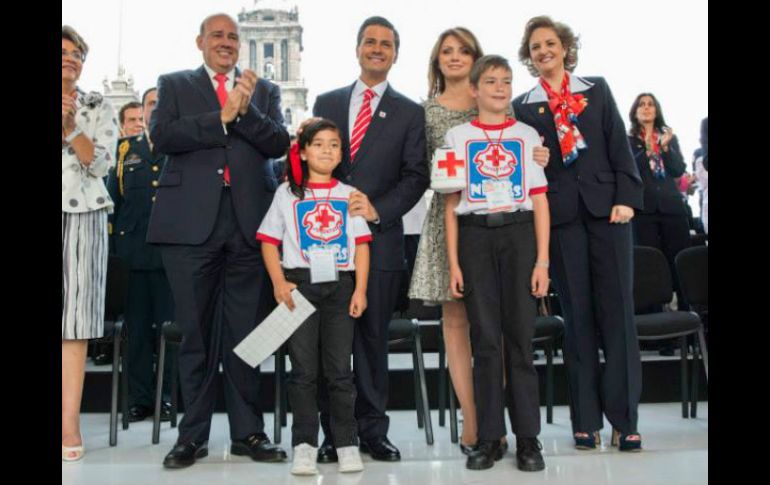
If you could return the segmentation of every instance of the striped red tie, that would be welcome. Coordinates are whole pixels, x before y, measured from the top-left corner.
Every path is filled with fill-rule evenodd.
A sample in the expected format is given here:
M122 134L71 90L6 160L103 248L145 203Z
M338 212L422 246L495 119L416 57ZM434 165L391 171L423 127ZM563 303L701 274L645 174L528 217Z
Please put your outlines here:
M219 101L221 107L224 107L227 99L227 92L225 84L227 80L227 75L219 73L214 76L214 78L217 82L216 94ZM225 185L228 186L230 185L230 176L229 167L225 164L223 177Z
M375 92L368 88L364 93L364 99L355 121L351 137L350 148L350 158L352 164L361 145L361 144L372 118L371 99L375 96Z

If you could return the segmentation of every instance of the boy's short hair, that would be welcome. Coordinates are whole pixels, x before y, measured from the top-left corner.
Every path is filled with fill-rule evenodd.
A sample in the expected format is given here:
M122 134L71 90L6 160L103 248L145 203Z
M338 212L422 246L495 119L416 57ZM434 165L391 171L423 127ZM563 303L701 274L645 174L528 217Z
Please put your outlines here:
M486 55L475 61L470 73L470 83L474 86L478 88L478 84L483 73L490 69L497 68L502 68L512 74L512 69L507 59L498 55Z

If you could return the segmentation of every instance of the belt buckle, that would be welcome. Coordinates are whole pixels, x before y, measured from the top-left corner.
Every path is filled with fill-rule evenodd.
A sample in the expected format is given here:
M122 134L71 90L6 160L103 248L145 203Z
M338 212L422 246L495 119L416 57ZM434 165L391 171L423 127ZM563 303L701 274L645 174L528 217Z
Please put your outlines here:
M504 213L500 212L494 212L496 213L486 214L486 223L487 227L499 227L503 225L504 221Z

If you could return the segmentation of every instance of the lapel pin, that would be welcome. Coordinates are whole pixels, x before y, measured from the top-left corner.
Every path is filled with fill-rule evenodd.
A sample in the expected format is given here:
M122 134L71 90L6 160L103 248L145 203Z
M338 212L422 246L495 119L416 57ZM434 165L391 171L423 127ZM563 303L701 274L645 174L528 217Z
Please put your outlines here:
M379 112L379 117L384 119L385 117L386 119L386 113L382 111Z
M540 115L545 113L545 111L544 107L540 107L538 111Z

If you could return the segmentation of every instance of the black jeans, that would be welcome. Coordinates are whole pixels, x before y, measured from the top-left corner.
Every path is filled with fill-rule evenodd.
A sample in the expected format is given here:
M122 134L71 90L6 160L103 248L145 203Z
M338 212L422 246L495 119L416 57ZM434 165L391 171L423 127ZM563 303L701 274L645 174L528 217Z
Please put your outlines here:
M295 332L289 340L289 352L292 368L288 384L289 401L293 411L292 447L304 443L318 447L319 422L317 398L319 369L319 359L323 367L323 375L326 380L330 404L330 423L336 447L357 446L357 426L355 415L356 390L351 367L351 360L355 320L348 313L351 297L355 288L354 272L340 272L339 281L311 284L309 269L286 269L285 274L287 280L295 284L306 299L316 307L316 311Z

